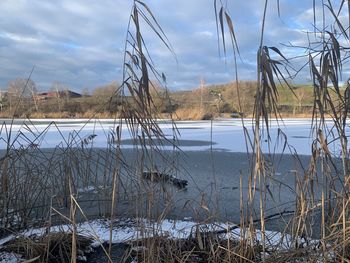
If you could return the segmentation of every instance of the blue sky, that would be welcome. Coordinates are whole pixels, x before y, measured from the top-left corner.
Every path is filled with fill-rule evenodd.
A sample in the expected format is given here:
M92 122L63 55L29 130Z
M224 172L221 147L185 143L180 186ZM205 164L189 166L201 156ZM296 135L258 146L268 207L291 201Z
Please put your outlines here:
M34 64L35 70L32 76L40 91L50 89L53 82L59 82L77 91L87 88L91 89L114 81L121 82L121 72L124 42L128 18L132 2L131 0L58 0L54 1L40 0L1 0L0 5L1 16L0 21L0 88L5 90L10 79L28 76ZM226 59L219 57L214 13L212 0L145 0L156 16L174 48L178 62L174 58L154 35L146 27L144 30L151 54L159 70L166 74L169 88L173 90L194 88L199 85L200 78L204 78L206 83L224 83L234 80L234 72L232 60L229 53ZM279 48L292 57L296 52L285 47L280 44L290 42L298 44L305 44L307 39L305 34L300 31L312 29L312 0L280 0L282 20L278 17L276 1L270 1L266 26L265 43ZM233 20L241 53L242 59L239 63L239 77L244 80L253 80L256 76L256 52L259 42L263 0L232 1L227 6ZM307 71L299 76L299 82L308 81Z

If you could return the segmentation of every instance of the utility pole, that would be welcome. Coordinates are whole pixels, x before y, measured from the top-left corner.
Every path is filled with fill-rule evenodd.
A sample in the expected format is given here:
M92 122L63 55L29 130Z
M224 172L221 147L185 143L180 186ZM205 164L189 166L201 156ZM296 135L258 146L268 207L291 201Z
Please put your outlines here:
M37 95L34 91L34 87L32 86L31 85L30 90L31 94L33 99L36 110L37 112L38 110Z
M203 77L201 77L200 82L200 92L201 96L200 103L200 107L202 110L203 106L203 93L204 85L205 85Z
M3 109L3 98L2 91L0 88L0 111L4 110Z
M59 86L59 83L57 82L56 81L53 85L53 92L56 92L56 99L58 107L58 110L61 111L61 96L60 92L61 92L61 88ZM59 91L59 87L60 89Z

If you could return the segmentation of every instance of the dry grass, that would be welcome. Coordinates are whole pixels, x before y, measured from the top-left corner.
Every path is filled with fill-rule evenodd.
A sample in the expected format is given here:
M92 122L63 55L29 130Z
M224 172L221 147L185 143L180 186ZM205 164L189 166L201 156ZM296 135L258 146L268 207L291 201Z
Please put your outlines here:
M29 116L25 115L21 118L42 119L65 119L69 118L96 119L107 119L116 118L118 114L112 114L109 112L101 112L97 113L92 111L88 111L83 113L76 113L72 114L68 112L54 112L50 113L32 112ZM162 113L158 115L163 119L169 119L172 115L175 120L209 120L212 116L214 119L219 117L217 113L211 111L207 111L198 107L191 108L185 107L184 108L180 107L171 115L168 113ZM281 115L282 118L312 118L312 113L297 113L283 112L282 110ZM232 113L221 113L220 117L224 118L231 118ZM0 114L0 118L9 118L9 114L2 112ZM246 118L250 118L254 115L250 114L247 114L243 116Z
M297 262L321 262L322 256L322 252L317 249L315 245L309 246L305 244L301 247L293 249L293 248L286 250L271 246L266 248L266 257L262 252L263 246L257 242L253 245L245 239L228 239L224 237L220 237L209 233L205 234L201 233L200 235L190 236L185 239L171 239L164 237L157 237L142 239L130 243L130 250L126 253L137 260L137 262L152 262L193 263L191 262L210 263L224 262L231 263L246 263L261 262L274 263ZM336 262L331 255L327 255L324 259L328 262Z
M30 260L34 260L32 262L50 262L54 263L69 262L71 261L72 249L71 251L73 238L72 233L62 232L52 233L37 237L33 236L29 237L25 237L21 236L4 244L3 251L11 252L16 253L22 255L25 259ZM75 241L81 257L84 257L83 252L92 250L90 249L91 240L83 236L77 235L75 237Z
M281 116L283 119L286 118L307 118L311 119L312 117L312 113L298 113L294 114L288 113L283 113L282 111Z
M144 239L132 243L131 248L131 255L137 259L137 262L170 262L174 263L191 262L206 262L210 263L221 262L240 262L244 263L257 262L262 262L260 254L261 250L258 246L253 247L235 240L227 240L203 235L199 237L190 237L186 239L169 239L161 237ZM136 247L137 249L132 249Z
M174 114L175 120L207 120L212 118L213 117L214 117L212 113L206 111L205 109L197 107L193 107L195 108L181 108L176 110Z
M23 116L19 116L20 118L41 119L64 119L77 118L92 119L90 118L99 119L108 119L115 118L116 116L117 115L106 111L104 112L87 111L82 113L78 112L70 113L72 112L64 111L56 112L52 112L44 113L39 111L37 112L33 112L24 114ZM0 112L0 118L8 118L12 116L8 113L4 112Z

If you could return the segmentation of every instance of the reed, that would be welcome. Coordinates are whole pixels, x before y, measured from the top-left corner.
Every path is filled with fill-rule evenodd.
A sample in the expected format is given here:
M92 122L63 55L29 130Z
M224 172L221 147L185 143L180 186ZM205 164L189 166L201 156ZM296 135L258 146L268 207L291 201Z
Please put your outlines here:
M67 138L54 121L41 133L28 120L24 127L28 132L12 133L13 120L0 126L1 142L6 149L0 159L1 178L0 209L0 223L3 234L15 233L30 227L46 227L48 233L39 237L29 237L23 236L6 243L2 250L21 253L29 262L78 262L80 249L89 245L93 238L85 238L78 233L78 223L97 216L109 218L109 242L103 250L107 255L108 261L112 262L112 245L116 219L123 216L123 212L133 215L142 235L129 245L124 257L125 261L133 259L141 262L346 262L350 259L349 220L349 158L347 132L347 120L349 109L349 84L344 90L339 87L341 73L347 60L349 38L347 28L339 17L346 11L345 0L336 9L331 1L323 1L318 5L314 0L315 26L316 22L316 6L329 15L331 26L325 24L330 21L321 18L324 27L312 33L317 40L306 47L313 88L312 131L310 138L313 142L307 167L300 169L292 167L296 186L291 186L295 198L293 211L281 211L274 215L267 215L268 202L276 198L269 189L269 185L276 183L279 179L276 173L276 157L273 152L266 153L262 151L263 135L267 134L267 142L271 147L270 128L272 118L283 121L278 102L279 83L294 93L287 76L291 60L285 57L279 49L264 45L265 20L268 15L268 1L264 1L260 43L257 52L257 78L255 84L255 98L252 115L252 133L247 132L246 119L241 118L247 146L249 167L248 173L241 172L238 198L240 202L240 220L236 226L218 231L211 222L218 217L217 208L202 190L199 199L187 204L195 213L198 223L187 238L173 239L161 235L160 222L169 215L174 204L172 197L175 190L156 180L152 175L164 173L159 163L167 167L166 173L179 173L178 129L173 119L194 119L213 118L201 107L190 109L179 109L171 116L172 135L164 134L158 119L161 115L156 99L160 95L172 105L171 99L168 95L165 75L158 71L152 60L143 33L146 26L173 53L171 44L154 14L143 1L134 0L126 33L123 67L123 82L108 101L111 107L119 107L113 129L106 134L109 142L104 150L93 148L94 134L83 137L81 131L71 132ZM232 51L235 63L240 54L233 21L224 1L213 0L220 47L224 54ZM283 218L286 226L277 245L266 231L267 221L273 217ZM55 129L62 138L62 144L49 151L41 148L47 129ZM122 130L126 127L132 136L135 154L131 157L121 150ZM236 70L235 88L238 112L245 111ZM69 224L72 229L67 233L50 233L50 226L62 223ZM296 163L300 163L300 159L288 143L288 139L281 128L278 136L283 140L286 151L290 150ZM336 156L329 148L330 141L338 141L342 152ZM318 243L314 242L315 221L320 216ZM173 144L173 151L162 151L162 139ZM243 178L249 183L245 196L243 189ZM232 231L240 227L239 236L233 236ZM315 187L316 182L321 184L320 196ZM157 87L160 83L165 91L161 95ZM146 180L143 176L146 171L151 176ZM284 239L290 236L287 249ZM147 224L140 218L147 218L151 224ZM294 214L290 217L285 216L286 212ZM127 202L128 206L123 208L123 202Z

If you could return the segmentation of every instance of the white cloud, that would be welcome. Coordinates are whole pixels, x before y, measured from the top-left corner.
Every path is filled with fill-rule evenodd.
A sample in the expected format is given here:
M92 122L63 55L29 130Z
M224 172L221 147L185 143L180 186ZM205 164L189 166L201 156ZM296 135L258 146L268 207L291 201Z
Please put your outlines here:
M49 88L48 83L59 81L66 83L76 90L86 87L92 88L114 80L121 81L122 53L132 1L128 0L77 0L73 1L63 0L52 1L38 0L1 0L0 5L2 16L0 23L0 87L5 87L10 80L19 76L25 77L34 65L37 66L32 78L42 90ZM143 27L145 38L157 67L167 75L169 88L191 88L199 83L199 78L204 77L208 83L225 82L233 79L232 53L228 52L227 64L224 63L218 52L215 17L212 0L187 0L148 0L148 4L165 31L177 55L178 63L149 28ZM254 79L256 54L259 43L262 12L262 1L229 1L229 9L233 20L237 38L244 63L239 62L240 79ZM288 53L293 54L290 50L284 48L280 43L304 43L305 36L297 30L310 27L310 3L301 0L295 1L280 0L282 18L278 17L276 3L271 1L267 18L265 40L268 45L273 45Z
M15 42L19 42L17 43L23 45L28 44L36 44L40 43L40 41L39 39L34 37L28 36L19 35L14 33L5 32L0 34L0 38L4 38Z

